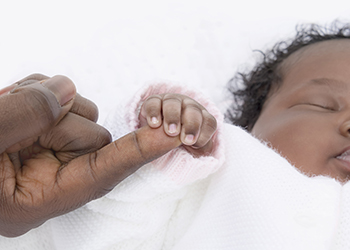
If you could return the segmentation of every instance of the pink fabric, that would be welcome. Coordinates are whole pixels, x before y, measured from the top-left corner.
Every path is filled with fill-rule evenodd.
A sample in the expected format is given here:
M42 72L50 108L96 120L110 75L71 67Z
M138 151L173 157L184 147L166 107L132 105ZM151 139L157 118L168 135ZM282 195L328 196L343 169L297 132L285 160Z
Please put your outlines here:
M182 147L180 147L172 151L160 158L152 162L152 165L165 175L171 180L178 185L185 185L204 178L218 170L219 167L223 164L225 156L223 146L219 147L222 143L221 134L223 122L223 115L215 105L213 102L199 93L194 91L189 90L183 87L166 84L155 84L137 93L133 99L128 103L126 112L125 113L125 119L131 131L139 128L139 111L142 104L149 96L158 94L171 93L177 93L189 96L205 107L217 120L217 130L213 137L213 153L209 156L195 158Z

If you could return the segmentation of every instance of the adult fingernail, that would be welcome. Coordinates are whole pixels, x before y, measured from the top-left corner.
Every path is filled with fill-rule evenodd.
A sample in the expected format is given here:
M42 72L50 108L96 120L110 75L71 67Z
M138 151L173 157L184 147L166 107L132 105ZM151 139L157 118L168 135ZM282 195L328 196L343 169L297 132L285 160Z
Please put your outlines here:
M76 93L76 89L74 84L73 83L69 78L61 76L55 76L51 78L46 80L41 81L40 83L51 91L56 97L61 106L63 106L66 104L75 97Z

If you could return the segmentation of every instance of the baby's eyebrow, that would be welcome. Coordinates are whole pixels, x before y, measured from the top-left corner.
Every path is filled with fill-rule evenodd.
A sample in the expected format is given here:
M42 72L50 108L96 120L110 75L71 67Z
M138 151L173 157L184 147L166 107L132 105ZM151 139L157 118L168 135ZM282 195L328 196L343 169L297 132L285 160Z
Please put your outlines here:
M329 88L333 91L342 92L349 90L349 84L345 83L345 82L334 79L326 78L318 78L317 79L313 79L309 82L313 85L322 86Z

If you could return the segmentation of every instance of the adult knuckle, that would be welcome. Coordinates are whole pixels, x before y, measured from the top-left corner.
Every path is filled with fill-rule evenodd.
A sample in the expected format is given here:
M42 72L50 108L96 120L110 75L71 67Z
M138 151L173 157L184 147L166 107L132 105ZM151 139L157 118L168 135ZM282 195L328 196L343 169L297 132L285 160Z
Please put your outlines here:
M0 126L5 129L9 129L8 126L12 124L12 129L26 128L29 131L36 131L41 134L54 125L55 120L54 117L54 113L52 109L52 105L47 98L44 93L34 88L26 89L28 88L24 88L20 90L20 91L13 95L9 95L9 102L7 112L9 117L7 123Z
M74 82L68 77L63 75L56 75L53 77L51 78L55 78L60 81L64 81L72 83Z
M31 116L36 120L39 121L39 124L51 126L54 122L55 121L54 116L51 105L46 95L40 91L38 91L34 89L33 89L29 91L24 91L24 96L25 100L24 105L27 105L26 106L22 108L24 109L25 113Z
M83 97L78 94L77 95L75 101L70 111L71 112L84 117L92 121L96 122L98 119L99 113L97 105L92 101Z
M98 182L97 167L98 167L97 163L98 159L98 154L96 151L94 152L89 153L88 158L88 173L94 183Z
M29 79L40 81L44 79L50 78L48 76L38 73L34 73L30 75L26 78Z
M142 159L146 159L145 154L144 156L143 148L140 143L140 139L138 134L135 130L132 134L133 138L134 145L136 149L139 154L139 155Z
M108 130L98 124L94 123L91 123L92 126L87 130L79 136L78 142L80 145L83 141L85 145L88 145L88 148L92 151L99 149L108 144L112 141L112 137Z
M101 129L98 129L98 133L96 133L96 146L97 148L101 148L106 145L110 143L112 141L112 137L110 133L105 129L102 127L98 127Z
M38 73L34 73L16 82L16 84L23 86L21 85L27 85L27 84L39 81L46 79L50 78L49 77L45 75Z

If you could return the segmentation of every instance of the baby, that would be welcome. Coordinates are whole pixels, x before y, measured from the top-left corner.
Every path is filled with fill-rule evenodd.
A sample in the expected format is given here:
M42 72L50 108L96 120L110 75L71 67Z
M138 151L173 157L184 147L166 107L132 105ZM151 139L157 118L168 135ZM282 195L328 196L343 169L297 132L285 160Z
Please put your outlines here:
M289 43L283 42L278 44L264 56L264 60L255 67L250 73L238 75L237 82L232 79L230 88L239 104L238 108L232 107L228 112L228 118L234 124L244 127L255 136L264 141L277 150L293 164L303 172L309 175L324 175L332 177L342 182L348 181L350 174L350 45L350 25L340 26L336 21L330 29L324 29L318 26L314 25L300 29L294 40ZM234 85L243 83L244 89L236 90ZM235 116L235 111L239 111L239 115Z
M192 225L174 249L342 249L350 249L350 242L347 236L350 232L349 196L350 156L350 25L341 26L336 21L329 29L314 25L302 27L292 41L279 43L270 51L264 54L263 61L257 64L251 72L239 74L228 84L235 100L227 113L227 119L233 124L242 127L255 137L276 151L299 170L300 175L275 155L259 146L250 138L225 126L222 133L225 137L226 157L223 170L213 175L207 194ZM149 122L153 116L160 116L161 103L152 110L146 101L141 113ZM309 178L305 176L324 176L332 178ZM247 150L251 152L241 157Z
M255 66L254 70L246 74L240 74L230 82L230 89L236 100L228 112L228 119L231 123L244 127L256 137L266 142L276 150L304 173L311 176L316 175L323 175L332 177L342 182L348 181L350 176L350 25L337 29L335 22L333 29L325 30L315 25L301 29L294 40L289 45L285 42L276 45L273 50L264 55L264 60ZM145 104L141 113L142 117L147 116L148 126L155 127L159 126L152 122L152 117L160 118L161 103L159 98L151 96ZM190 117L196 121L200 115L192 116L184 113L185 119ZM168 114L164 118L167 130L169 118L172 114ZM202 131L202 137L208 138L207 131ZM237 85L243 84L244 88L237 90ZM193 103L193 106L198 105L197 110L201 109L198 103ZM176 112L180 113L180 107L175 107ZM188 141L197 140L196 135ZM181 137L185 142L184 133Z
M276 45L272 51L265 54L263 61L247 74L239 74L240 81L231 81L229 87L236 100L227 114L227 118L234 124L246 129L249 133L235 126L223 124L223 117L213 103L199 94L182 88L165 85L156 85L140 92L128 103L107 120L106 124L115 139L142 126L158 128L162 125L166 134L179 137L183 145L140 169L104 197L66 215L51 220L31 236L39 242L34 249L160 249L164 250L225 249L349 249L350 217L350 186L346 183L350 175L350 82L350 26L338 27L336 22L333 29L324 29L315 25L301 29L293 41ZM310 178L306 176L325 175L333 178L324 177ZM11 249L8 244L4 249Z

